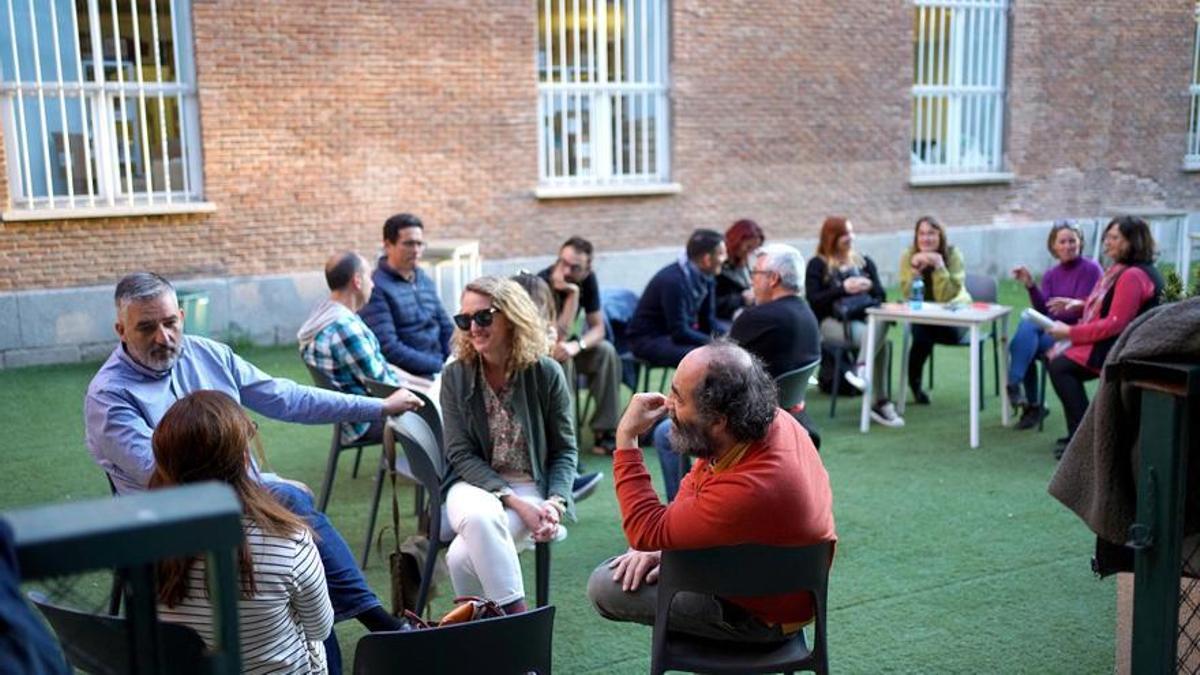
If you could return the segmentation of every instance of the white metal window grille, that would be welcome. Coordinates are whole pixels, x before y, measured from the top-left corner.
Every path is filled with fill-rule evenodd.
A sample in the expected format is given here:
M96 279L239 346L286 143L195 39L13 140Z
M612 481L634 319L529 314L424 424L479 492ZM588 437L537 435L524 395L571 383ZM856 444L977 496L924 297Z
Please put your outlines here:
M1189 89L1190 97L1190 106L1189 123L1187 139L1187 152L1184 160L1185 168L1192 169L1200 169L1200 1L1194 5L1193 17L1196 24L1193 57L1193 74Z
M11 200L14 210L71 209L148 206L201 200L202 191L199 149L199 125L192 49L190 0L0 0L0 104Z
M967 177L1003 172L1003 132L1005 112L1006 52L1009 0L914 0L914 85L912 89L912 137L911 160L913 178L931 177L942 178Z
M663 184L669 180L668 63L666 2L662 0L538 0L538 43L537 47L539 178L542 187L612 187Z

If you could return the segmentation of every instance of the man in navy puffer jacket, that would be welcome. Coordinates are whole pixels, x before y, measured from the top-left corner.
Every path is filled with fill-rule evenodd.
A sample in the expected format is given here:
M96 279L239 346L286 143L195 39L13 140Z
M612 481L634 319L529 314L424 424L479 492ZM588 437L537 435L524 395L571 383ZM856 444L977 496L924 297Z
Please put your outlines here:
M453 325L442 305L433 280L417 266L425 247L423 224L416 216L405 213L392 216L386 221L383 228L385 255L380 258L372 277L374 289L366 306L360 311L360 315L377 337L383 354L388 361L407 373L433 379L441 370L449 353Z

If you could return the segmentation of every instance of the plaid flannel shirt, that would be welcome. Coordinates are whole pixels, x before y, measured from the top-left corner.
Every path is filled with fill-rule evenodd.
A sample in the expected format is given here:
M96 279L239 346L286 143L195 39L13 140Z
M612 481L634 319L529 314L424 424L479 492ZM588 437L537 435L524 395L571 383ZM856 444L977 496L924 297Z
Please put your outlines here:
M399 381L388 366L382 354L378 340L357 314L348 313L321 330L302 351L302 358L307 364L328 374L341 392L362 395L369 395L363 383L367 378L399 386ZM342 431L343 442L350 442L364 435L371 424L365 422L343 424Z

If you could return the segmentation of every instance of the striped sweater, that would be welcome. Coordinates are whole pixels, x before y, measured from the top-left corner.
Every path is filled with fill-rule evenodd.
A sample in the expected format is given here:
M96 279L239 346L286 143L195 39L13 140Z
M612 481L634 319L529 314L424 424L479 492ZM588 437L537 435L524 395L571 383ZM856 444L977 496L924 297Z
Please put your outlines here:
M327 590L324 570L311 534L308 530L284 537L265 534L252 520L242 519L252 558L257 594L239 600L239 636L243 673L327 673L327 664L322 642L331 633L334 617ZM214 643L212 609L205 590L206 562L202 557L190 570L187 597L173 609L160 604L158 609L161 620L186 626L196 630L209 647Z

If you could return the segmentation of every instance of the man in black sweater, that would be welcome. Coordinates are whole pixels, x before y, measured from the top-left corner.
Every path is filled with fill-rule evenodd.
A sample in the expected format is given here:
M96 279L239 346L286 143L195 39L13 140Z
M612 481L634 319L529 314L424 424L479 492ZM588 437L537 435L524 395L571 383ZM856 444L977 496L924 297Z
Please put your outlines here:
M794 247L784 244L767 244L752 255L755 260L751 274L751 284L756 304L742 312L734 322L728 337L763 361L766 370L773 378L818 360L821 354L819 325L809 305L801 295L802 271L805 266L803 257ZM668 501L674 499L684 468L680 455L672 451L669 437L671 422L665 419L654 429L653 442L658 452ZM803 409L789 411L808 431L819 450L820 435Z
M803 258L795 248L785 244L770 244L759 249L751 274L751 284L756 304L742 312L731 327L730 338L762 360L768 373L774 377L816 361L821 356L819 327L814 314L805 299L801 297Z

